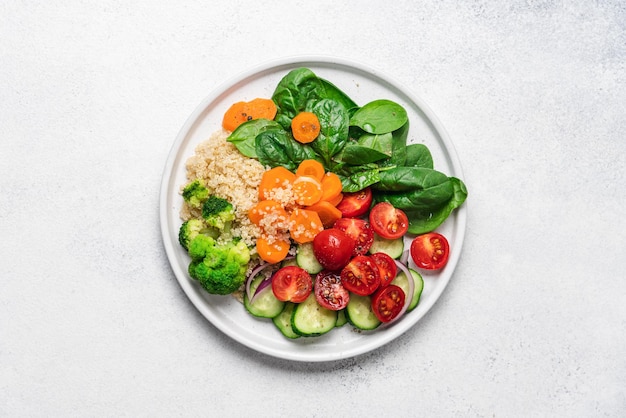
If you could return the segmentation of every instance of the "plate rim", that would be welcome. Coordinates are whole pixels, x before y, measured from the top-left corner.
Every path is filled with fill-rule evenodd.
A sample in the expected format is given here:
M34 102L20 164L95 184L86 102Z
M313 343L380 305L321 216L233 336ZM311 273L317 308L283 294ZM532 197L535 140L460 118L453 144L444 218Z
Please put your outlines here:
M173 170L181 145L200 116L215 100L239 83L257 74L281 67L293 67L318 64L342 67L367 74L383 81L400 91L416 105L424 114L444 145L445 151L456 177L463 179L463 171L457 152L447 131L430 107L412 89L407 87L394 78L371 66L355 61L329 55L296 55L266 61L242 71L220 83L206 95L187 118L178 133L167 155L166 163L162 173L159 200L159 217L162 243L170 266L181 289L199 312L216 328L237 342L255 351L284 360L307 362L323 362L347 359L370 352L383 346L399 337L415 325L430 311L448 285L459 261L465 239L467 224L467 201L453 212L457 222L455 231L456 237L455 251L450 255L449 264L453 267L446 276L444 286L437 287L428 300L424 312L412 321L399 321L393 324L389 338L373 339L353 349L334 353L327 353L323 356L311 356L311 352L300 353L297 349L287 353L270 347L260 347L257 342L245 335L236 335L221 324L214 312L206 308L206 300L198 297L186 275L176 261L175 247L171 244L172 238L168 232L168 196L171 185Z

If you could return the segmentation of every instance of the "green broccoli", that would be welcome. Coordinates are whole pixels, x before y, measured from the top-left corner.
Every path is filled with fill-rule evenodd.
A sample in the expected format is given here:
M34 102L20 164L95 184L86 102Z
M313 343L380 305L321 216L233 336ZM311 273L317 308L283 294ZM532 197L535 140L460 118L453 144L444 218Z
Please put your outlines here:
M190 242L199 234L203 232L206 228L205 224L202 220L198 219L191 219L184 222L181 226L179 230L179 241L182 247L188 250Z
M229 294L239 289L246 279L246 273L250 256L249 250L243 241L232 241L225 244L219 243L209 236L198 234L191 242L189 246L189 254L192 259L188 269L190 276L199 282L204 289L209 293L222 295Z
M192 240L199 234L203 234L211 237L216 238L220 235L218 230L214 228L208 227L204 221L205 220L193 218L183 222L179 230L179 241L182 247L189 251L189 245Z
M234 210L232 204L223 198L211 195L207 198L202 207L202 215L208 225L219 229L220 230L229 230L231 223L235 218Z
M196 179L187 184L183 189L182 194L183 198L188 205L194 208L200 208L209 196L209 191L206 187L204 181L200 179Z

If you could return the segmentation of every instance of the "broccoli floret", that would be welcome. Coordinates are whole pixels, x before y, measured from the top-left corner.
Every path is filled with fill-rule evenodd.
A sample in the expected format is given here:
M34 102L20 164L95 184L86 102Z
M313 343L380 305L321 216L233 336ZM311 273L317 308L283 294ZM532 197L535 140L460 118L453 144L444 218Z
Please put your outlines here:
M184 222L181 226L179 230L179 241L182 247L188 250L190 242L199 234L205 231L206 227L205 223L199 219L191 219Z
M250 259L249 250L243 241L236 242L232 241L225 244L217 243L213 238L200 234L190 242L189 253L192 259L188 269L190 276L199 282L206 291L213 294L229 294L240 288L246 278L247 265Z
M207 198L202 207L202 215L208 225L222 230L226 229L226 230L230 229L231 222L235 219L234 210L232 204L225 199L212 195Z
M209 191L206 187L204 181L200 179L196 179L189 183L185 186L182 192L183 199L187 202L189 206L196 208L200 208L209 196Z

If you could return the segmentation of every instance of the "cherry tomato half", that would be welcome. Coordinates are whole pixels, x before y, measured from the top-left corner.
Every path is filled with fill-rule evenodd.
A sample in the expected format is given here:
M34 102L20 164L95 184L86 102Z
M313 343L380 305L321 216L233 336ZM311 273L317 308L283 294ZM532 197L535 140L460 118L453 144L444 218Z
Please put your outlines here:
M342 284L340 276L338 273L325 270L317 274L314 287L314 294L319 305L330 310L340 310L346 307L349 301L349 292Z
M380 279L381 279L380 287L384 287L390 284L397 275L397 266L394 260L386 253L378 252L370 255L374 262L377 266L379 270Z
M338 271L342 269L350 260L355 244L354 240L342 231L334 228L330 228L322 231L316 235L313 241L313 251L315 256L319 262L325 269Z
M284 301L290 301L296 303L303 302L310 294L312 290L312 278L306 270L296 266L287 266L276 271L272 277L272 290L277 299Z
M410 253L413 260L418 268L430 270L435 270L443 268L447 263L449 255L449 244L446 238L438 233L432 232L426 234L420 235L414 238L410 247Z
M343 197L339 204L336 207L342 212L342 216L346 218L358 217L365 214L369 209L373 199L373 195L371 189L368 187L357 192L349 193L344 193Z
M364 296L372 294L380 285L380 277L378 268L372 259L368 256L361 255L353 258L341 271L341 279L342 283L346 289L358 295Z
M389 322L397 317L403 308L405 301L405 293L401 288L395 285L390 285L380 289L372 296L372 310L376 317L382 322Z
M374 241L374 233L368 222L359 218L341 218L334 222L333 227L342 231L355 240L355 246L352 255L354 256L366 254Z
M401 210L396 208L388 202L380 202L375 205L370 212L369 219L371 226L375 233L386 239L396 239L402 237L408 231L408 219L406 214Z

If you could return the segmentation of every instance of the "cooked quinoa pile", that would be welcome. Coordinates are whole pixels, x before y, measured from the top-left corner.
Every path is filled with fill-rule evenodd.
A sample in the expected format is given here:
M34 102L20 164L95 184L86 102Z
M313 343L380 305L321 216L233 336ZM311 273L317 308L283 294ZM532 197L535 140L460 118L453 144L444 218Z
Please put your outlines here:
M263 165L256 160L243 156L234 145L226 140L230 132L223 130L215 131L206 141L199 144L195 150L195 154L186 161L186 167L188 181L203 179L211 194L227 200L232 203L235 213L235 220L231 229L231 235L241 237L248 246L253 248L257 238L260 234L260 229L249 221L248 211L258 203L258 189L264 169ZM191 208L184 201L180 214L182 221L201 216L199 210Z

